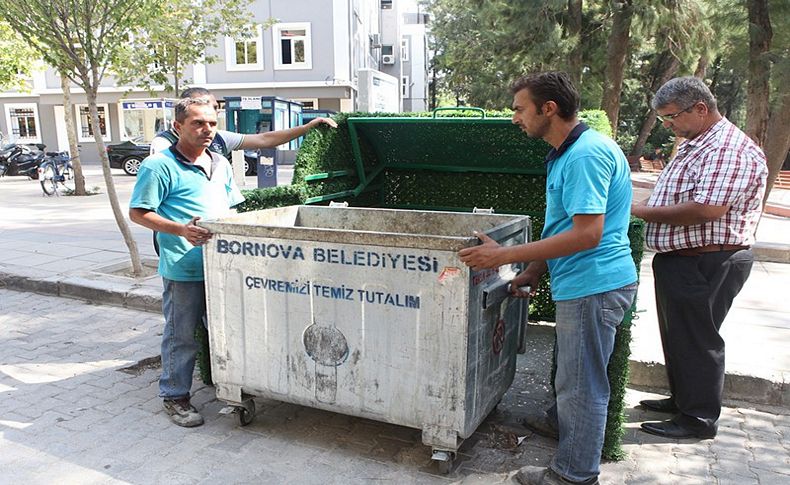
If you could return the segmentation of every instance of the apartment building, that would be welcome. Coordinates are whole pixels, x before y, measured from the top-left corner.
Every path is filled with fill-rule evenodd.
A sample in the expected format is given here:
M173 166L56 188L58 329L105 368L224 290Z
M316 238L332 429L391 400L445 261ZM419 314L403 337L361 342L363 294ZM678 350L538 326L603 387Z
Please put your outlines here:
M185 70L184 76L190 86L203 86L211 90L219 100L232 96L275 96L301 102L305 109L322 109L338 111L393 111L426 109L414 98L424 97L415 86L423 86L427 76L413 73L417 63L417 73L425 73L424 27L416 30L410 25L401 25L417 6L415 0L255 0L250 9L255 21L261 24L272 18L278 22L265 31L260 27L252 38L243 39L221 38L209 53L220 58L217 63L190 65ZM45 143L49 150L68 150L60 77L52 68L33 73L29 92L0 92L0 129L8 138L20 143ZM98 98L102 133L106 145L140 137L148 139L171 122L173 101L161 90L153 94L131 86L121 86L108 77L101 86ZM90 129L85 94L75 86L72 90L73 116L84 163L96 163L98 156ZM383 37L395 47L396 63L391 63L383 52ZM405 45L400 35L409 36Z

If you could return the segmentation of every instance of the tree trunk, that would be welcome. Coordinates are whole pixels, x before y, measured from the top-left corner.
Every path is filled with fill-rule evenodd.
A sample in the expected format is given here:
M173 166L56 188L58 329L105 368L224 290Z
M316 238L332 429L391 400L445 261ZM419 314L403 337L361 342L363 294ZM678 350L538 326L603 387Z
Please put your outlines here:
M621 91L630 35L630 28L633 15L633 6L631 0L613 0L612 7L614 12L612 24L607 46L607 62L605 70L605 80L601 107L606 113L612 128L612 134L616 139L618 123Z
M96 144L101 163L108 196L116 222L127 246L129 251L132 267L133 276L137 277L142 276L143 269L137 245L119 203L113 180L110 166L103 139L101 133L96 99L98 83L94 83L86 92L89 107L90 119L90 123Z
M569 74L574 85L579 90L581 90L581 81L583 60L582 57L582 40L581 36L582 28L582 22L583 0L568 0L568 17L567 28L568 38L572 41L574 46L570 53L569 64Z
M671 50L667 50L660 55L657 70L650 87L650 92L654 93L664 84L675 75L680 66L680 60L673 54ZM656 111L650 107L646 117L642 124L639 134L629 155L636 156L641 155L647 140L654 127L656 121L657 115Z
M719 75L721 71L721 56L717 56L714 60L713 65L713 74L711 79L711 83L709 88L714 95L718 86L718 81Z
M76 129L73 114L73 106L71 102L70 81L67 76L59 72L63 94L64 104L64 114L68 140L70 156L75 176L75 186L74 195L79 196L86 196L85 181L81 163L79 149L77 142Z
M768 196L790 149L790 94L785 90L782 94L780 99L771 114L767 129L767 132L764 149L767 161L769 171L764 203L768 200Z
M759 145L764 147L769 115L769 85L771 70L771 64L768 54L771 45L772 31L768 8L768 0L747 0L749 24L749 75L747 91L747 110L746 133Z
M179 62L178 51L176 47L174 55L174 61L173 65L174 67L173 71L174 81L174 97L179 99L180 93L180 88L179 83L180 79L179 72Z
M707 73L707 69L709 61L707 54L702 54L699 59L695 71L694 76L701 79L704 79Z

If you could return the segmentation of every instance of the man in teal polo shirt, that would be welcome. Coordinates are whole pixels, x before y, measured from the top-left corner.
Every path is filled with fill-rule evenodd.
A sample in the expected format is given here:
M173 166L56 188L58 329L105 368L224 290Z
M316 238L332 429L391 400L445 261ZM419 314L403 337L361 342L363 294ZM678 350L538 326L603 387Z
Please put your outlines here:
M515 477L521 484L598 484L600 458L603 443L610 389L606 370L613 348L616 329L633 302L636 290L636 272L627 235L632 194L629 165L623 153L613 140L590 129L577 119L579 95L565 73L547 72L520 78L512 85L514 121L529 137L545 139L553 148L547 157L547 193L544 229L540 240L527 244L503 247L483 234L477 234L483 244L460 251L461 260L476 271L519 262L529 262L528 267L511 281L515 296L528 296L519 287L530 286L534 291L545 272L550 271L552 296L556 303L557 371L555 382L556 403L551 412L529 422L538 425L539 430L559 437L558 449L548 468L524 466Z
M154 154L146 158L140 168L130 203L129 213L131 220L157 232L160 249L159 272L163 279L163 310L165 321L161 351L162 359L162 372L159 385L164 408L173 422L181 426L190 427L203 425L203 418L190 403L190 391L198 345L194 337L197 326L205 321L206 310L202 252L202 247L212 235L209 231L194 224L201 218L215 218L228 213L229 209L244 200L232 177L232 169L226 158L207 150L217 131L217 112L210 97L182 98L175 107L175 125L181 135L177 143L165 151Z

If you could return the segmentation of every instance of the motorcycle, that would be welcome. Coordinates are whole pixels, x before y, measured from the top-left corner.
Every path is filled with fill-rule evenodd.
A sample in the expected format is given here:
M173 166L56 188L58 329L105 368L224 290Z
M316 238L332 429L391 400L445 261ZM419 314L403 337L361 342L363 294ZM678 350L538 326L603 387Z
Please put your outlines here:
M0 176L7 175L11 176L16 175L22 175L27 176L32 179L38 179L38 168L45 157L45 151L46 146L42 144L31 145L21 145L14 143L0 147Z

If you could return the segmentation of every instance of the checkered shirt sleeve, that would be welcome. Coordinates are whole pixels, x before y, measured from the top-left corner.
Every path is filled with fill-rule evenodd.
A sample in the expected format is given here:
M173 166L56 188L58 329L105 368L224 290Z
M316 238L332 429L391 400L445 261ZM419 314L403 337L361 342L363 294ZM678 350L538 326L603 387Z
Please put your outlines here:
M719 219L698 225L681 226L659 223L647 223L646 240L648 247L658 252L699 247L715 244L752 245L755 241L755 233L761 213L767 175L765 156L758 146L738 128L727 120L722 119L695 139L686 141L679 146L677 155L659 176L655 189L648 202L648 206L664 206L680 204L691 201L701 204L730 207L727 213Z

